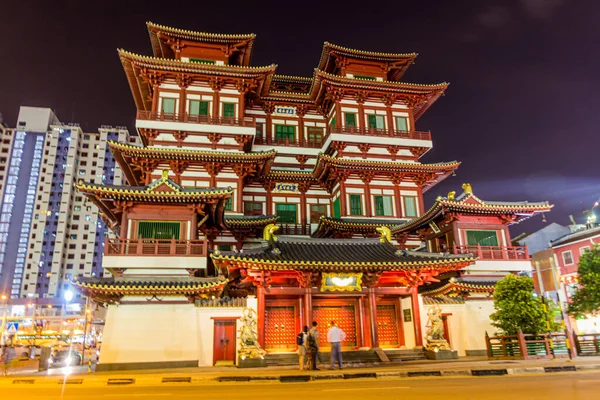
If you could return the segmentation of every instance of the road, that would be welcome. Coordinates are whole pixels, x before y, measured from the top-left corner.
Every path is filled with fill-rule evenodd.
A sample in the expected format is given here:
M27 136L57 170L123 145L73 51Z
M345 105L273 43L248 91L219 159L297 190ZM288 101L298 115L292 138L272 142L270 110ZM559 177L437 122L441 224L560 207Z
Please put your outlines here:
M363 400L374 398L424 400L436 399L453 400L544 400L556 398L562 400L585 400L597 398L600 387L600 376L596 373L578 373L562 374L553 375L514 376L479 378L454 378L347 380L303 383L244 383L163 384L159 386L84 386L66 385L0 386L0 398L25 400L30 399L52 400L57 399L115 400L122 399L162 399L171 397L179 399L237 399L241 397L262 400L326 399Z

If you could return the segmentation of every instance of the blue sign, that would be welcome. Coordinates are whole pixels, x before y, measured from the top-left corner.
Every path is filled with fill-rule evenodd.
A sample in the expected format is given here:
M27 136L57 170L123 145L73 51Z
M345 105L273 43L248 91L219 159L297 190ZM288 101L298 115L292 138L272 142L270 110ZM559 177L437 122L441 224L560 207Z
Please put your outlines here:
M276 106L273 114L276 115L295 115L296 113L296 109L295 107L283 106Z
M17 334L19 326L19 324L15 322L11 322L7 324L6 329L6 333L10 335L12 335Z
M276 183L274 192L279 193L298 193L298 184L296 183Z

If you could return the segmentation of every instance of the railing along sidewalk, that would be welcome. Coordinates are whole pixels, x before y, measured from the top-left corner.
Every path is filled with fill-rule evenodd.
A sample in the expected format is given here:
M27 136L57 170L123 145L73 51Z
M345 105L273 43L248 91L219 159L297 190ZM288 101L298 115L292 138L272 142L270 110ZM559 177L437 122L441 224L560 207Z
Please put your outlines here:
M557 333L533 335L534 334L523 334L520 330L517 335L495 336L489 336L486 331L486 346L489 359L521 359L525 360L540 359L565 358L570 357L572 349L570 338L568 333Z

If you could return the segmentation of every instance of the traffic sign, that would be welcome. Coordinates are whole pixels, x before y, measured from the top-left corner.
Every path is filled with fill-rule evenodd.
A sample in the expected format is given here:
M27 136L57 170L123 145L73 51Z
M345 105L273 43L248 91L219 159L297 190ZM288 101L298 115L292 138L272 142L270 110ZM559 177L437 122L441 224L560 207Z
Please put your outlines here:
M11 322L7 324L6 333L10 335L14 335L17 334L18 330L19 324L15 322Z

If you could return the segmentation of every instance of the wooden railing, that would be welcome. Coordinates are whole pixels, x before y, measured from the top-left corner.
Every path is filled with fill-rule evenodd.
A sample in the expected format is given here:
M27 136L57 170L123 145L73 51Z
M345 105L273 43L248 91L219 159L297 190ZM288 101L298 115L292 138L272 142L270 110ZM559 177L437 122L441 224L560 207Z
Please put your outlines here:
M392 130L373 128L364 128L348 126L339 127L331 126L328 129L328 134L348 134L355 135L378 136L385 136L390 137L423 140L431 140L431 132L413 131Z
M310 224L280 224L280 230L276 233L283 235L311 235L310 228Z
M106 238L104 254L107 256L193 256L207 256L207 248L206 241L202 240L148 239L130 239Z
M225 125L248 127L254 127L256 126L254 118L248 118L240 119L232 117L198 115L185 113L183 114L167 113L138 110L137 115L137 119L143 120L164 121L194 123L202 124Z
M323 143L322 141L306 141L308 140L301 141L297 139L281 139L273 138L269 140L267 138L260 136L256 136L254 143L258 145L268 145L300 147L317 148L321 148Z
M575 347L579 356L596 356L600 355L600 334L596 333L594 334L573 334L574 339L575 343Z
M515 246L517 247L509 246L460 246L455 244L453 250L454 254L466 254L470 253L477 258L481 260L529 260L528 248L525 246Z
M534 335L520 332L516 335L504 336L489 336L486 332L486 343L488 358L491 359L524 359L522 360L535 359L568 358L573 347L571 344L573 342L567 333L558 333Z

